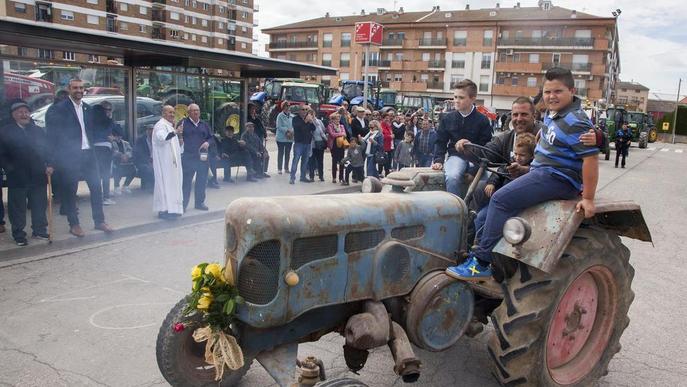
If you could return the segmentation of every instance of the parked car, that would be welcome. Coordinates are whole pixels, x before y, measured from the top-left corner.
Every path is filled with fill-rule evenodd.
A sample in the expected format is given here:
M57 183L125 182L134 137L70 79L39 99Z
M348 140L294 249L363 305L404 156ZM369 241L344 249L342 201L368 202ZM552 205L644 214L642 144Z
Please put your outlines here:
M161 117L161 102L145 97L137 97L136 102L136 131L132 134L135 136L145 131L145 127L151 124L155 124ZM106 101L110 102L113 107L113 119L124 129L125 137L129 137L130 134L126 124L126 120L127 114L125 97L120 95L96 95L88 96L83 96L83 101L89 105L96 105ZM45 116L48 109L52 104L40 108L31 115L37 126L45 127Z

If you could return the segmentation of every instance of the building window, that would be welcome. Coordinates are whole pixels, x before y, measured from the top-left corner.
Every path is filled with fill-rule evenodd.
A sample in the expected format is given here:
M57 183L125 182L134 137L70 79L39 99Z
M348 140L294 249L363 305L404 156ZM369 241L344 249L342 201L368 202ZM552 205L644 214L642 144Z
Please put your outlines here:
M202 36L201 39L202 43L207 43L208 41L208 40L207 36Z
M540 59L540 58L539 54L529 54L529 63L539 63Z
M350 76L349 73L340 73L339 78L339 79L343 81L343 80L347 80L351 79L348 77Z
M184 23L188 23L186 24L190 23L190 16L186 15L185 16L184 21L186 22Z
M15 12L18 13L26 13L26 4L17 2L16 4L15 2Z
M177 38L178 36L178 31L176 30L170 30L170 36L174 38Z
M482 53L481 68L482 69L489 69L491 68L491 64L492 54L490 53L484 53L483 55Z
M207 27L208 25L208 21L207 19L203 19L202 18L201 23L203 27Z
M100 59L98 55L89 54L88 57L88 62L91 63L99 63L100 61Z
M221 39L218 39L217 41L219 45L223 45L224 42L223 39L219 38Z
M195 42L197 39L197 38L196 34L192 34L191 36L191 40Z
M463 69L465 68L465 54L459 53L454 53L453 55L452 64L452 68Z
M206 12L209 8L209 4L205 3L203 3L203 8Z
M501 76L497 76L496 81L495 80L496 85L504 85L505 83L505 77Z
M403 52L396 52L395 55L395 61L402 62L404 60L404 56Z
M341 47L350 47L351 41L351 33L341 33Z
M99 17L94 15L87 15L87 23L90 24L98 25L99 23Z
M184 3L185 6L188 7L189 7L190 3L190 0L185 0Z
M324 34L323 35L323 47L332 47L332 43L333 37L332 33L326 33Z
M488 92L489 90L490 77L487 75L481 75L480 77L479 88L479 92Z
M422 61L427 62L430 60L430 53L422 53L421 56Z
M193 25L197 24L197 20L196 17L192 17L192 23Z
M41 59L54 59L53 52L52 50L46 49L40 49L39 47L38 52L38 57Z
M219 13L222 14L225 12L225 8L224 6L220 6L219 9Z
M341 53L340 56L340 60L339 67L349 67L350 65L350 53Z
M467 31L454 31L454 38L453 45L456 46L466 46L467 42Z
M456 84L464 79L464 75L460 74L455 74L451 75L451 88L454 88Z
M73 21L74 19L74 15L72 11L69 11L61 10L61 19L67 21Z
M195 8L197 8L197 2L195 1L192 2L192 7Z
M511 79L511 86L516 87L519 85L519 78L515 76L514 75Z
M93 4L97 5L98 4L98 0L87 0L88 5L89 4Z
M247 49L247 44L244 42L241 43L241 48L243 49Z
M41 3L36 3L36 21L43 22L52 22L52 6L51 4Z
M64 51L63 54L63 59L66 61L75 61L75 53L71 51Z
M483 34L483 46L492 46L493 42L493 30L485 30Z
M221 31L224 27L224 24L222 22L218 22L218 27Z
M403 74L401 73L395 73L394 76L394 81L397 82L402 82L403 80Z
M170 12L170 19L172 20L176 20L176 21L180 20L180 14L177 12Z
M332 54L330 53L325 53L323 54L322 55L322 66L331 66L332 62Z
M24 47L18 47L18 56L22 56L24 57L28 56L29 53L28 48Z
M106 30L109 32L117 32L117 25L116 18L111 16L107 16L106 21Z
M120 30L124 31L128 31L128 23L124 22L120 22L119 25Z
M126 3L119 3L120 12L121 11L125 12L128 11L128 4Z
M147 8L144 6L139 6L139 13L143 15L146 15L147 13Z
M246 33L247 31L247 27L243 26L242 25L242 29L241 29L243 33Z
M241 13L241 17L244 19L248 18L247 17L247 11L246 13L245 11Z
M189 35L188 33L184 33L183 38L184 40L188 40L189 39Z
M536 88L537 86L537 78L535 77L528 77L527 80L527 87L532 88Z

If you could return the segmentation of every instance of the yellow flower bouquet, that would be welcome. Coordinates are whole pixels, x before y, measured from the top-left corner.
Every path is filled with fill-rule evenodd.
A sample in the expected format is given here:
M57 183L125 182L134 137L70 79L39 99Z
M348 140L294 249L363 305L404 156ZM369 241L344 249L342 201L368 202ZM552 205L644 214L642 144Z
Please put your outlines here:
M237 288L227 280L225 269L217 263L201 263L192 268L191 275L193 284L192 291L187 297L187 306L183 314L188 316L198 313L202 316L202 326L196 329L193 334L194 340L198 342L206 341L205 361L215 366L216 370L216 380L221 380L225 365L233 370L243 367L243 356L236 340L232 335L232 326L238 306L245 302L239 294ZM184 329L183 323L178 323L173 328L176 332Z

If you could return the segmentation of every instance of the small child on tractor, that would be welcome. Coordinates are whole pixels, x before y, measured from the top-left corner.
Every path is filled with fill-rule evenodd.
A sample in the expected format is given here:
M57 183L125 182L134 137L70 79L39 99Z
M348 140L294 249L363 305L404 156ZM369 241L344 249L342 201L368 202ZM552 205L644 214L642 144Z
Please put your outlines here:
M480 208L474 221L476 233L476 240L479 240L486 218L489 200L495 192L507 184L520 176L520 175L513 176L512 173L508 178L509 172L508 173L509 165L505 165L497 169L501 174L494 173L490 176L484 189L484 199L480 200L479 207ZM529 166L533 160L536 143L535 136L530 133L523 133L517 136L515 145L513 149L513 161L522 166Z
M493 259L492 250L501 238L503 225L509 218L532 206L551 200L568 200L582 197L576 205L577 212L582 212L586 218L594 216L595 210L594 199L598 178L598 147L584 145L580 140L580 136L591 129L592 125L582 108L580 99L574 96L575 89L573 76L570 70L559 68L552 68L546 72L543 88L543 99L547 109L544 119L544 127L535 150L535 156L529 172L496 192L492 197L487 210L486 219L478 246L473 249L466 261L459 265L447 268L446 274L457 279L472 281L488 279L493 275L492 263Z

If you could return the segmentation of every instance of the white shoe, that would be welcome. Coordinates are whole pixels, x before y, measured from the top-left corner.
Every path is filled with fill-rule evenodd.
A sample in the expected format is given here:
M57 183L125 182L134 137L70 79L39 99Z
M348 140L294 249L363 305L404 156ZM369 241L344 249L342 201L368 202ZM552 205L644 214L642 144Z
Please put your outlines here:
M113 190L113 194L116 195L121 195L122 193L122 189L119 187L115 187Z
M108 198L103 200L103 205L107 206L109 205L113 205L117 203L113 200Z
M128 187L123 187L122 192L123 190L123 193L127 194L131 194L132 192L130 188Z

